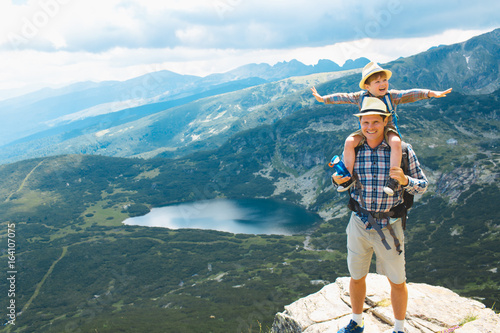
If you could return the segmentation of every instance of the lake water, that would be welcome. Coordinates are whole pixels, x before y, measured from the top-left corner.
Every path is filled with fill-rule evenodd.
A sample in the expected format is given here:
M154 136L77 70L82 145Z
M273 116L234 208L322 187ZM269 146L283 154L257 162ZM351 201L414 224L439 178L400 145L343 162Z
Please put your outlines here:
M209 229L234 233L255 234L272 234L289 235L303 233L312 227L315 223L321 221L320 217L307 211L301 207L286 203L264 199L241 199L237 200L217 199L175 205L152 209L150 213L142 216L126 219L123 223L129 225L156 227L163 227L171 229L180 229L184 228L195 229Z

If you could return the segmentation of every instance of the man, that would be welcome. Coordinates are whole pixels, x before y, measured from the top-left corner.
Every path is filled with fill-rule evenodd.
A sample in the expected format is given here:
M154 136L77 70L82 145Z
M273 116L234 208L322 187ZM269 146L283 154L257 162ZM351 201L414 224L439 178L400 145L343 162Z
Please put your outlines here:
M352 332L357 333L363 332L364 326L362 316L366 290L366 277L368 273L372 255L374 251L377 259L377 272L387 276L391 287L391 301L395 318L394 333L403 333L408 297L406 284L404 246L404 234L401 221L402 213L395 207L401 207L403 200L403 189L411 194L420 194L425 192L428 182L410 145L408 145L408 176L400 167L390 166L391 151L385 136L389 113L385 104L378 98L366 97L359 113L354 115L359 118L362 133L365 139L356 154L353 177L357 177L356 187L350 194L350 207L354 210L347 228L348 266L351 277L350 284L350 296L353 315L349 325L341 329L338 333ZM393 196L386 195L383 190L389 176L399 183ZM334 174L332 178L335 185L340 185L351 179ZM392 239L394 246L389 245Z

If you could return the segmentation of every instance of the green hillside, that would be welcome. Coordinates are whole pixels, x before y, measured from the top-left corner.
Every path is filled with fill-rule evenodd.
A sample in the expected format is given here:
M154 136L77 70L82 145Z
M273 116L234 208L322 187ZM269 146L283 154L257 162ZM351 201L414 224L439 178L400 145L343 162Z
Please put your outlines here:
M104 332L191 332L260 331L259 325L270 326L275 313L285 305L322 287L309 281L334 279L348 274L345 262L345 197L333 191L329 179L331 172L326 164L332 155L340 152L344 138L355 125L351 107L335 106L335 117L330 106L316 105L301 109L274 123L237 133L217 150L196 153L176 160L157 158L147 160L80 155L68 155L30 160L0 166L0 195L2 250L7 248L7 224L15 224L16 258L16 305L22 312L17 319L16 332L59 332L63 331ZM453 93L447 98L406 105L400 113L405 139L413 145L431 182L430 190L412 208L407 231L407 268L409 281L442 285L468 296L479 297L490 307L499 299L497 271L499 260L499 215L495 208L498 194L498 93L473 97ZM126 217L146 213L151 207L217 197L270 197L296 203L320 214L325 220L307 239L316 251L304 247L305 236L250 236L211 231L131 227L120 224ZM8 253L4 250L1 257L3 267L7 265ZM4 279L0 285L3 294L9 286ZM2 297L0 307L5 309L9 300Z
M331 169L326 165L333 155L341 153L345 137L357 127L354 105L319 105L311 95L310 86L316 85L320 94L356 90L359 74L335 73L293 78L196 100L142 117L129 113L130 122L116 114L118 125L66 133L12 149L32 149L34 158L0 166L0 264L11 279L0 279L0 305L6 322L12 306L16 325L1 326L0 332L265 332L284 305L320 289L324 283L347 275L345 229L349 216L345 194L340 194L331 186ZM498 49L500 29L454 46L441 47L387 64L394 72L393 87L404 89L417 86L434 89L454 87L447 97L399 106L399 122L404 140L412 145L430 182L429 190L417 199L410 213L406 234L407 280L445 286L465 296L475 297L498 311L500 248L500 217L497 209L499 164L499 120ZM206 230L173 230L122 225L125 218L146 214L153 207L216 198L260 198L286 201L318 214L323 221L307 234L289 236L236 234Z
M174 166L168 160L158 160L153 163L135 160L73 155L17 163L1 167L1 180L14 179L2 195L2 211L9 212L2 217L2 242L6 237L7 224L15 224L16 255L16 303L21 313L16 322L16 332L58 332L74 330L108 332L127 331L134 332L224 332L239 327L243 332L260 324L270 325L274 314L285 304L318 289L308 281L345 274L344 255L339 253L305 251L301 246L305 236L246 236L212 231L190 230L171 231L166 229L121 226L121 220L149 205L154 197L159 203L171 201L181 195L167 190L155 191L151 185L159 176L168 177L164 172ZM2 280L0 290L5 291L8 286ZM2 253L2 263L6 263L8 254ZM7 298L2 298L1 305L5 309ZM127 204L131 205L125 213L122 208ZM154 177L157 167L161 174Z

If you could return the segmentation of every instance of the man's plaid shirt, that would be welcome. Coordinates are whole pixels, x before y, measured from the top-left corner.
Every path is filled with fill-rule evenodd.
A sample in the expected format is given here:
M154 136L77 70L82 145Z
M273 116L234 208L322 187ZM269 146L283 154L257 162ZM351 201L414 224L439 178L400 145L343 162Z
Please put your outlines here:
M403 202L403 197L402 186L398 186L393 196L389 196L382 190L389 178L390 164L390 153L391 149L384 139L380 145L373 149L366 143L361 146L356 156L354 167L354 171L357 175L362 186L361 190L365 209L372 212L387 212L392 208ZM428 181L422 170L414 152L410 144L408 144L408 156L409 162L408 169L408 185L403 188L411 194L421 194L425 192L428 185ZM361 204L358 188L358 184L356 184L351 194L352 198ZM356 213L365 224L367 229L371 229L368 220L368 216L364 214ZM383 228L388 224L389 219L375 219L378 224Z

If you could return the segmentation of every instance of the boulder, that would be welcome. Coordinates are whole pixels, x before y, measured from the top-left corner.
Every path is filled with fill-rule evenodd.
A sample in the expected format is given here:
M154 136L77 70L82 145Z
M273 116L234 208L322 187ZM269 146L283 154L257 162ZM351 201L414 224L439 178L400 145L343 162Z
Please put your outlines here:
M431 333L435 332L450 333L475 333L500 332L500 316L483 304L475 300L463 297L446 288L419 283L408 283L409 298L405 329L407 333ZM298 300L291 304L286 306L284 311L276 314L272 328L272 333L335 333L341 328L348 324L351 318L351 313L349 293L349 277L340 277L335 282L323 287L320 291ZM394 321L390 298L390 285L385 276L370 273L367 277L367 291L364 310L365 333L383 333L392 332Z

